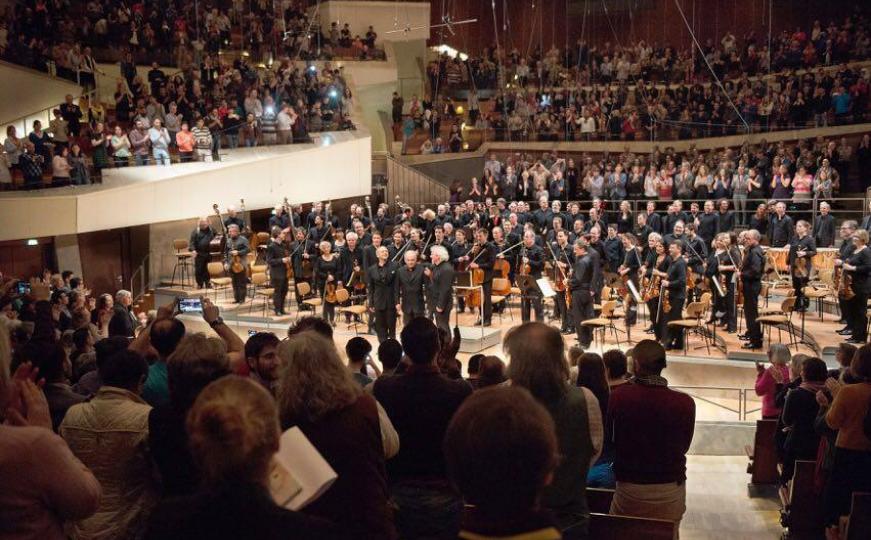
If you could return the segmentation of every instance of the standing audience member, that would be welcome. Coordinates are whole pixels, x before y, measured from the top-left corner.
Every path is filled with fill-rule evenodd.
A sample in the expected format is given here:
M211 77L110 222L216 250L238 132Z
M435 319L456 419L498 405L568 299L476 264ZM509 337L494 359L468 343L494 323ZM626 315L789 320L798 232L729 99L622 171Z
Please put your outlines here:
M555 424L562 459L553 473L552 483L543 490L542 505L551 510L564 539L586 538L589 522L589 512L585 495L587 475L590 467L601 451L603 437L601 412L596 398L588 389L568 385L569 372L563 339L558 329L539 322L527 322L513 329L505 336L504 345L510 359L508 376L512 384L527 389L549 412Z
M65 372L65 366L67 362L66 352L60 343L44 340L33 339L16 350L14 365L18 366L29 362L39 370L39 377L45 381L43 388L47 401L52 421L52 429L57 431L68 410L73 406L86 400L86 396L75 392L70 385Z
M779 389L778 386L790 382L790 377L788 364L792 358L788 348L782 344L772 344L768 352L768 357L771 365L767 368L760 364L756 363L757 375L755 386L756 395L762 397L762 418L767 419L777 419L781 411L776 402L776 396Z
M661 374L666 365L666 354L661 344L652 340L642 340L633 348L632 357L634 377L630 383L615 388L609 399L607 422L614 443L614 471L616 478L616 490L611 506L611 514L670 520L677 529L686 510L686 454L693 439L695 416L695 403L690 396L670 389Z
M814 424L819 410L819 406L816 400L816 394L824 388L824 383L827 377L826 363L818 358L807 358L801 365L801 383L787 393L781 418L785 433L783 468L781 475L781 484L785 485L793 476L795 460L815 460L819 444L819 436L814 429Z

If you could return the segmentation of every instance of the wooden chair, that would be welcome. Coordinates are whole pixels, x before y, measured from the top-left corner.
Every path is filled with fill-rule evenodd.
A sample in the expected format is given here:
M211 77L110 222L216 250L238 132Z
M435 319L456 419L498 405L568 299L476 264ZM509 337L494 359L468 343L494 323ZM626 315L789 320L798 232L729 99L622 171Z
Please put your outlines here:
M816 301L818 313L820 317L820 321L823 321L824 317L823 308L823 299L831 296L832 292L830 288L826 286L809 286L803 287L802 292L807 299ZM835 297L837 298L837 293L835 293Z
M616 300L609 300L604 302L601 306L599 317L591 319L581 322L581 325L592 329L594 341L598 330L601 334L601 345L604 347L606 331L611 329L619 346L620 340L618 332L614 322L613 314L616 308Z
M701 335L707 349L708 354L710 354L710 342L707 336L704 332L704 316L707 306L703 303L699 301L690 303L685 310L684 318L678 320L667 322L668 328L679 328L683 334L684 354L687 354L687 343L689 335L693 333Z
M224 290L226 298L226 293L231 287L233 279L225 275L223 263L219 262L209 262L207 265L207 270L209 275L213 293L214 293L215 302L217 302L217 294L219 290Z
M777 464L778 460L774 437L777 426L777 420L757 420L753 447L745 446L745 451L749 459L747 472L751 475L751 484L758 485L768 485L778 483L779 479Z
M594 311L598 311L602 309L602 306L606 301L611 300L612 288L608 286L604 286L601 292L600 299L602 303L600 304L594 303L593 306Z
M816 462L799 460L795 462L793 475L788 487L780 489L780 495L782 504L781 521L788 530L789 538L824 538L825 522L819 495L815 493L814 480Z
M600 540L674 540L676 532L675 523L671 521L595 513L590 514L589 538Z
M266 274L262 272L252 273L251 282L253 289L252 300L249 306L249 313L252 311L256 298L262 298L263 302L262 306L263 310L263 316L266 317L267 306L271 299L275 291L274 288L267 286L268 278Z
M310 284L306 282L299 282L296 286L302 305L310 307L313 312L316 312L317 308L318 307L323 305L323 300L314 294ZM300 316L302 306L298 306L297 319L298 320Z
M173 242L173 247L175 251L176 262L174 266L172 276L170 282L174 285L175 281L176 271L179 271L181 283L181 289L185 288L186 283L190 281L193 271L193 266L192 262L193 254L189 250L189 241L186 239L175 239Z
M343 288L336 290L336 303L338 307L336 310L338 314L346 313L351 315L352 323L347 326L350 328L352 324L356 335L360 334L357 329L358 319L362 320L363 315L368 316L368 307L364 304L360 304L344 306L341 305L350 300L350 293L348 289Z
M507 301L510 296L510 292L509 295L491 295L491 305L495 306L499 304L503 304L503 309L508 311L511 318L513 321L513 313L511 312ZM510 282L507 278L493 278L492 283L492 289L501 290L511 289ZM497 313L501 322L502 316L501 311Z
M781 325L785 325L790 338L789 346L793 346L798 347L797 338L793 327L791 323L791 319L797 297L792 296L784 299L781 304L780 311L776 313L771 313L759 316L756 321L762 326L763 335L768 329L768 342L769 348L771 343L771 329L776 326L778 330L779 340L782 344L782 329Z
M255 234L257 242L256 255L256 260L259 260L265 262L265 253L268 247L270 239L270 233L266 232L258 232Z
M861 492L854 492L852 496L852 502L851 511L845 535L843 537L847 540L867 540L871 531L871 493Z

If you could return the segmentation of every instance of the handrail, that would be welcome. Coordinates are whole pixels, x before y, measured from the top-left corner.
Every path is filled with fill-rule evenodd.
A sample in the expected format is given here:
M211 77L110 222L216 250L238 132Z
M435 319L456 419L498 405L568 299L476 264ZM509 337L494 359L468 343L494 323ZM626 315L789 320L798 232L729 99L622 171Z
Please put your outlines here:
M147 265L149 262L151 255L151 251L145 255L137 269L131 274L130 281L130 291L133 297L134 303L144 296L147 291L146 278ZM135 287L135 280L138 275L140 279L140 292L137 294Z
M748 409L748 398L754 394L755 390L751 388L711 386L696 386L670 385L670 388L674 389L687 391L685 393L693 398L733 413L737 413L739 421L746 421L750 415L760 410L761 408ZM736 409L688 391L687 390L706 390L721 391L731 393L737 393L738 401L738 408Z
M4 125L15 125L19 122L22 122L24 127L24 133L21 135L26 137L27 133L27 127L26 122L28 118L44 115L50 119L51 111L59 106L61 104L57 104L25 115L20 116L8 121L3 122ZM83 92L79 97L74 100L78 105L82 97L87 97L91 103L97 95L97 91L96 88L87 92ZM43 127L48 131L49 126L47 124Z
M448 187L423 173L406 165L392 156L387 156L387 168L388 178L386 195L388 203L392 204L397 198L407 204L420 204L433 198L437 198L447 200L449 193Z

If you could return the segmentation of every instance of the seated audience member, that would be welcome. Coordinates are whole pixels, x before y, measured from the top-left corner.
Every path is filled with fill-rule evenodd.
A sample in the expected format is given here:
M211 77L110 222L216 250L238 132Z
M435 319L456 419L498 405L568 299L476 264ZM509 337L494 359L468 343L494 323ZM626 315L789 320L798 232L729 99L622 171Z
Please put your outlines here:
M392 499L397 508L394 516L401 538L434 537L455 537L458 533L463 502L447 481L442 443L450 419L463 401L473 391L465 381L451 380L441 374L435 363L440 347L438 330L433 322L419 316L408 323L401 332L402 346L411 363L404 374L378 379L373 387L373 394L386 411L397 431L401 442L400 452L386 463Z
M345 347L345 351L348 358L349 363L348 367L354 380L364 388L374 380L368 376L366 372L366 367L370 365L375 366L371 361L370 354L372 350L372 345L364 338L356 336L348 341Z
M475 354L469 357L468 364L468 375L467 380L473 388L478 388L481 362L486 355L481 354Z
M74 347L69 356L72 378L72 382L77 382L84 374L96 369L96 355L94 349L95 337L88 326L84 326L73 331L72 338Z
M148 365L144 358L134 351L124 350L115 354L100 368L103 385L92 400L70 407L60 427L60 433L74 454L94 472L103 489L103 498L96 514L73 524L73 538L128 538L141 536L146 519L156 501L156 489L151 475L152 465L147 452L148 416L151 409L140 397L141 390L148 373Z
M338 479L322 496L304 509L303 513L328 519L361 537L394 539L397 534L389 517L387 484L384 452L378 408L374 399L363 391L342 362L334 344L315 332L307 331L295 335L279 345L280 381L277 399L283 429L298 427L338 474Z
M500 538L525 538L558 539L560 534L548 512L541 507L542 490L550 480L559 460L554 422L547 410L522 388L506 386L481 390L466 400L454 416L445 435L444 450L449 477L468 505L463 515L461 538L491 539Z
M118 336L99 340L94 346L96 361L96 369L85 373L74 386L74 390L78 393L85 396L91 396L95 395L103 383L100 374L100 366L106 363L111 356L120 351L127 349L130 341L126 338Z
M264 386L271 394L275 395L277 388L279 362L278 364L277 347L280 341L272 332L259 332L248 338L245 344L245 349L246 364L242 367L247 367L247 376Z
M595 353L584 353L580 358L578 364L578 371L577 386L589 389L597 399L602 418L606 418L610 394L610 390L607 378L605 365L601 356ZM602 451L587 475L587 482L589 487L613 489L615 485L615 480L613 470L613 443L607 426L603 426L604 432Z
M609 388L612 392L618 386L625 384L629 381L628 366L627 358L625 353L618 349L613 349L604 352L602 356L606 372Z
M776 404L776 398L778 390L778 385L783 385L790 381L788 364L792 358L789 350L784 344L772 344L768 352L768 357L771 365L767 368L760 364L756 363L757 375L755 386L756 395L762 397L762 418L767 419L777 419L781 411Z
M505 375L506 367L504 363L499 357L492 356L485 356L481 361L480 370L477 387L478 389L501 384L507 380Z
M542 505L551 511L564 538L586 538L589 521L589 513L585 493L588 470L599 454L602 446L602 419L597 399L588 389L568 385L569 373L564 342L559 329L537 322L529 322L514 328L505 336L504 345L510 359L508 374L512 384L526 389L547 409L554 421L562 459L553 473L552 483L543 490Z
M26 362L30 362L39 369L39 377L45 380L43 391L47 399L52 420L52 429L56 431L64 418L69 408L76 404L85 401L86 397L74 391L66 377L64 367L67 359L65 350L59 343L37 340L32 340L18 348L16 352L14 365L18 366Z
M100 503L101 487L94 474L75 457L63 439L51 431L52 423L48 404L43 393L33 381L33 365L26 363L20 365L13 377L10 373L11 355L6 325L0 325L0 416L4 416L5 422L0 422L0 532L0 538L28 540L65 540L64 523L69 520L80 520L93 515Z
M319 519L281 508L275 504L268 490L269 478L273 454L278 450L280 433L278 415L274 400L263 387L251 380L231 375L212 382L197 397L186 421L191 453L202 477L202 485L195 495L164 500L153 511L145 538L149 540L187 540L193 538L208 538L214 540L234 540L244 538L271 540L294 540L350 538L334 525Z
M801 382L799 386L790 390L786 397L781 418L783 429L785 433L783 467L781 477L781 482L784 486L792 477L796 460L815 460L819 444L819 435L815 432L814 423L819 410L819 406L816 400L816 394L823 389L827 374L826 365L821 359L812 357L805 360L801 366Z
M166 362L170 397L170 402L152 409L148 418L148 448L160 474L163 497L193 494L198 487L199 479L198 472L188 449L188 436L185 430L185 419L197 396L209 383L230 373L226 347L220 339L198 333L184 336Z
M678 526L686 510L686 456L694 434L695 404L690 396L670 389L661 374L666 365L666 354L661 344L653 340L642 340L633 348L632 357L634 377L630 383L615 388L609 399L607 422L614 443L614 471L616 478L616 488L611 507L612 514L669 520Z
M832 468L824 496L826 523L833 528L837 527L839 518L850 513L852 494L856 492L871 492L871 440L864 428L871 401L871 345L866 344L857 350L850 367L850 373L856 380L855 384L832 385L829 389L833 395L832 406L822 392L818 394L828 428L837 430Z
M403 350L401 345L396 339L388 339L379 344L378 353L378 358L382 365L383 371L381 377L389 376L401 373L404 364L402 364L403 354Z

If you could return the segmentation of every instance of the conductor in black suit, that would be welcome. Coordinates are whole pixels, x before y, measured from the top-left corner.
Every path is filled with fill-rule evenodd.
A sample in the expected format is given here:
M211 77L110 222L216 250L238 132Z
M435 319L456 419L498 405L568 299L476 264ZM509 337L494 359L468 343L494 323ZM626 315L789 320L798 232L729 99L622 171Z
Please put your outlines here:
M663 313L660 322L662 326L661 335L666 336L665 350L683 350L683 332L682 328L669 327L667 323L680 319L686 298L686 289L687 267L686 261L681 255L683 247L681 241L675 241L669 245L669 256L671 260L667 271L663 277L662 285L667 289L669 297L670 310Z
M424 275L422 266L417 264L418 253L414 251L406 251L403 256L404 264L397 272L396 286L398 299L396 305L397 310L403 313L403 326L416 317L425 317L425 308L423 286Z
M366 269L368 299L370 312L374 320L374 327L380 343L388 339L395 339L397 313L396 306L399 300L398 289L396 285L397 277L396 264L389 262L389 252L386 247L381 246L376 249L377 262Z
M476 232L476 241L480 247L480 251L473 262L469 264L469 268L474 269L480 268L484 272L484 276L482 285L483 291L483 326L490 326L492 314L492 290L493 268L496 258L496 251L495 246L488 242L488 231L484 228L479 228Z
M266 262L269 269L270 280L270 284L273 289L273 307L275 315L281 315L285 314L284 307L288 289L287 269L288 264L292 264L290 255L286 241L286 233L276 225L271 232L272 238L266 250Z
M431 282L429 289L431 311L437 325L450 333L450 315L453 305L453 286L455 274L454 268L449 261L449 256L446 248L436 245L430 251L432 267L425 270L425 274L430 278Z
M138 325L138 321L132 311L133 296L129 291L123 290L119 290L115 296L115 301L113 309L113 314L110 320L108 330L110 336L117 336L133 338L135 334L135 329Z

